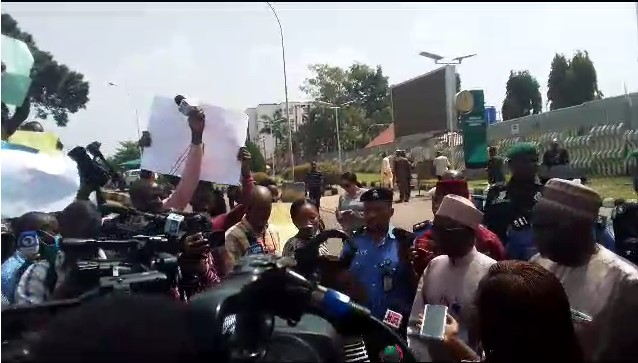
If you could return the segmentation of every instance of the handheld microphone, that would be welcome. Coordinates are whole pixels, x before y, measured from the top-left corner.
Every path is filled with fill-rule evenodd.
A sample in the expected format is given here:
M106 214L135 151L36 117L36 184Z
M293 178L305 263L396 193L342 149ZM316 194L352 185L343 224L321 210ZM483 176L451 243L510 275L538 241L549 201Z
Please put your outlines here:
M175 102L178 107L179 112L188 117L194 110L195 107L192 101L189 101L185 96L181 95L177 95L174 99Z
M36 256L39 251L39 238L36 231L27 231L21 233L18 239L17 244L17 249L24 257L31 258Z

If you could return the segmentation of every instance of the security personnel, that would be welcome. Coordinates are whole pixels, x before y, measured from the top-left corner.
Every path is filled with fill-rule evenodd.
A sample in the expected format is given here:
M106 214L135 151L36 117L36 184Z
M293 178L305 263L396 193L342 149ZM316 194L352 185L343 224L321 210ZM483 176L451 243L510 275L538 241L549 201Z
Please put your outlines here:
M532 208L541 197L541 193L543 186L538 180L537 176L538 166L538 153L535 146L530 143L520 143L513 146L508 152L509 166L511 173L511 179L505 184L496 184L488 190L485 202L484 213L484 225L498 236L505 246L509 259L529 260L536 252L531 233L530 220Z
M349 270L356 282L360 284L366 295L366 301L362 304L370 309L375 317L398 329L400 325L405 330L417 284L417 278L411 267L409 250L414 238L413 234L405 230L393 227L390 223L393 212L392 204L393 192L385 188L373 188L362 194L360 198L364 205L364 213L365 225L354 232L353 238L355 249L345 246L342 255L343 259L352 258ZM401 315L400 323L395 324L397 313Z

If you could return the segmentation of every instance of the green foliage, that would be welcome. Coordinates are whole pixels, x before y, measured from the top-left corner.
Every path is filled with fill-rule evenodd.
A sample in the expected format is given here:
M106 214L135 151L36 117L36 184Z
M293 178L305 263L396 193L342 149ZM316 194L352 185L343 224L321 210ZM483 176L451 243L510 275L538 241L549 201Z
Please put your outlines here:
M339 183L341 175L338 166L328 163L317 163L318 169L323 173L325 185L335 185ZM310 164L308 163L295 166L294 171L294 181L299 182L303 182L306 174L310 169ZM292 179L289 167L284 172L282 176L287 180L291 180Z
M29 98L36 111L36 117L44 119L51 115L59 126L65 126L68 122L68 113L74 113L85 108L88 101L89 85L82 74L71 70L65 65L57 63L51 54L38 48L31 34L22 31L15 20L8 14L1 14L1 34L26 42L34 58L34 64L31 73L32 83L29 90Z
M272 180L272 179L269 175L264 172L255 172L251 174L256 185L258 185L270 180Z
M596 71L592 61L586 51L577 51L569 62L564 55L560 54L555 55L551 65L551 70L548 79L548 89L547 96L550 103L550 109L554 110L577 105L596 99L603 99L603 94L598 88Z
M248 151L251 155L251 170L254 172L265 172L266 168L265 160L258 147L251 141L247 140L245 145Z
M506 86L506 97L503 102L502 111L503 120L507 120L532 114L536 114L542 112L542 97L539 90L540 86L536 79L526 70L524 71L511 71Z
M357 149L363 147L383 129L377 128L369 129L372 124L386 124L391 122L391 114L388 81L384 75L380 66L373 68L367 65L355 63L347 69L321 64L309 66L314 75L306 81L300 89L316 101L337 105L349 104L339 110L339 127L342 150L348 150ZM320 103L311 104L306 123L301 126L292 138L302 149L304 155L315 155L320 152L337 151L335 111Z
M138 146L138 141L123 141L118 143L121 145L116 149L115 153L107 158L107 160L114 169L118 170L124 169L118 165L121 163L141 158L140 148Z

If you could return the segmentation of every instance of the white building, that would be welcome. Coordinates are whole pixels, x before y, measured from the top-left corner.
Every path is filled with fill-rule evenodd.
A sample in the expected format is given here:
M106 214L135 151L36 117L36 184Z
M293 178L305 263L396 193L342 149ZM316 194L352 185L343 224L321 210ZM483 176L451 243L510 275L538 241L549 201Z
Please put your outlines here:
M272 157L274 144L273 138L270 134L260 133L266 125L262 116L267 116L271 118L278 110L282 118L286 118L285 102L276 104L260 104L255 107L249 108L244 112L249 116L248 127L248 131L249 139L258 146L265 158L269 161ZM309 103L305 102L289 102L289 109L290 121L293 127L293 132L297 131L298 127L304 123L304 116L307 115Z

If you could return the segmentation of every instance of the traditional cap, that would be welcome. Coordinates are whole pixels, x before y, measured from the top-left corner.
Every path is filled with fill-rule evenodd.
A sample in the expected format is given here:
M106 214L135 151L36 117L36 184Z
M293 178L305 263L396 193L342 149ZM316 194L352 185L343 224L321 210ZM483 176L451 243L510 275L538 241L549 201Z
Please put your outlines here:
M444 197L440 206L435 216L446 217L464 226L474 229L478 228L483 218L483 214L475 207L473 203L466 198L457 195L449 194Z
M600 207L602 206L602 199L595 191L588 187L569 180L556 178L552 178L544 186L542 199L538 203L545 203L560 210L564 211L581 218L595 221L598 216Z
M374 188L370 189L363 193L360 197L360 202L368 202L379 201L392 202L393 198L393 191L386 188L378 187L380 188Z
M538 153L535 145L531 143L526 142L522 142L514 145L510 148L507 154L507 158L511 159L518 156L525 155L530 155L528 154L537 155Z
M437 183L435 189L435 198L437 197L439 198L449 194L458 195L469 199L470 195L467 181L463 180L442 180Z

